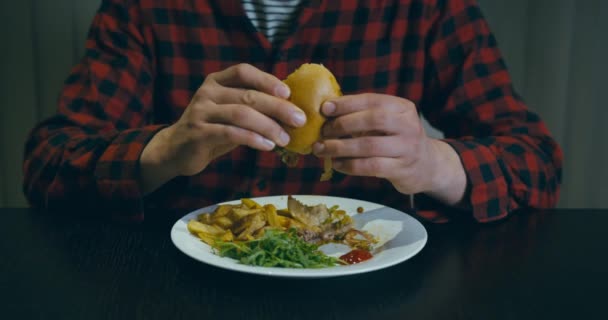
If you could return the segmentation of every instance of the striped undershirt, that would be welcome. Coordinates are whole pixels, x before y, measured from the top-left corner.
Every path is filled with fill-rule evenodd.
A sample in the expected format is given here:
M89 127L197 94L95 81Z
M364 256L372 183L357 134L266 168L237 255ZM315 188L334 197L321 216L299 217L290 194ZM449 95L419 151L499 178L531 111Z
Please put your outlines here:
M276 0L242 0L244 10L254 26L274 45L282 43L292 30L304 0L286 0L282 1Z

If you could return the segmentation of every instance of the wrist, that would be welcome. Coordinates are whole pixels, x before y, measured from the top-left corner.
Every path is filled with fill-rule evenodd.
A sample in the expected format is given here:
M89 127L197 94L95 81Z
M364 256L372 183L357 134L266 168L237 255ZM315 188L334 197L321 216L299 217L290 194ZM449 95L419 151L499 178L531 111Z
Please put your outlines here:
M430 171L430 190L426 193L430 196L448 205L454 206L460 203L463 199L466 192L467 182L466 174L458 153L447 143L441 140L435 139L430 139L432 154L434 154Z
M171 157L170 145L171 127L168 127L161 130L151 139L142 152L140 159L140 184L144 193L150 193L168 181L176 177L178 173Z

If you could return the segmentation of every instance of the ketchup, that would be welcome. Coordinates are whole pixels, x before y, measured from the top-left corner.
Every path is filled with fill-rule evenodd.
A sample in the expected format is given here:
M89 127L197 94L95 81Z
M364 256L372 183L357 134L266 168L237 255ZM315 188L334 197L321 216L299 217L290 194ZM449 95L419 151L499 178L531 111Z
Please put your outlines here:
M359 249L355 249L339 257L342 260L349 264L354 264L362 262L372 258L373 256L370 252L365 250Z

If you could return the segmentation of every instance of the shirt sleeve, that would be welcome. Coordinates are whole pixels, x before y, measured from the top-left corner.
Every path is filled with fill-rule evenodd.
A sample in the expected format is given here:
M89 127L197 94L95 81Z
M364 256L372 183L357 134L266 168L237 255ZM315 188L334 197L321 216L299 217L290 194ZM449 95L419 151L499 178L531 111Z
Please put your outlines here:
M467 175L468 183L467 192L460 208L464 212L471 213L477 221L486 222L500 219L519 208L545 208L555 206L558 200L562 166L562 152L537 114L529 110L514 90L510 77L494 37L477 4L472 0L437 1L437 9L432 15L427 42L427 52L425 94L420 110L432 125L443 130L447 141L459 155ZM436 221L446 221L445 206L425 195L416 195L417 212Z
M79 210L83 212L100 211L116 218L128 220L139 220L143 218L142 195L139 185L138 169L139 157L146 144L162 126L151 125L152 111L153 64L151 54L145 44L145 37L139 28L139 13L137 8L127 5L131 1L104 0L95 16L86 43L86 55L71 72L60 95L57 113L34 128L31 132L25 147L24 170L24 193L32 206L53 210Z

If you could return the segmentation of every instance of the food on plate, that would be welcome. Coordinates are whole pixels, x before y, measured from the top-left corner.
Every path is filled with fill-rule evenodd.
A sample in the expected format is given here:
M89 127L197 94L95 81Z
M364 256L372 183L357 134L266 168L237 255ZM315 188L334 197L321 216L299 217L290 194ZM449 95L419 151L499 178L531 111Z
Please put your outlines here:
M353 250L339 257L340 260L345 262L349 264L353 264L362 262L368 260L372 258L372 254L368 251L360 249L353 249Z
M330 242L344 244L353 249L371 251L377 239L367 232L355 229L352 218L343 210L335 206L328 208L324 203L312 206L306 205L289 195L287 202L287 208L278 210L273 204L261 205L251 199L242 199L240 204L221 204L213 212L199 214L196 219L190 220L187 225L189 231L214 248L219 255L234 258L246 264L289 267L299 266L305 268L334 265L339 262L344 263L353 263L353 261L344 261L328 257L317 250L319 246ZM288 254L282 250L291 247L294 251ZM276 243L285 244L277 247ZM317 255L326 256L320 259Z
M225 241L220 241L216 242L215 246L220 256L229 257L237 260L244 264L257 266L270 267L305 268L317 268L330 267L342 263L339 258L331 257L326 255L318 249L318 245L306 242L297 235L295 229L291 229L285 232L277 229L269 229L258 239L243 242Z
M289 100L305 112L308 120L304 126L296 128L286 127L285 129L291 138L289 144L283 148L277 147L277 151L281 156L282 161L289 166L295 166L298 161L299 155L303 155L310 154L312 150L312 145L320 139L321 129L326 120L320 110L321 106L326 100L337 97L342 95L340 87L332 73L322 65L318 64L303 64L286 78L283 82L289 86L291 93ZM332 175L332 167L331 158L324 158L324 171L321 177L322 182L331 179Z

